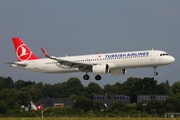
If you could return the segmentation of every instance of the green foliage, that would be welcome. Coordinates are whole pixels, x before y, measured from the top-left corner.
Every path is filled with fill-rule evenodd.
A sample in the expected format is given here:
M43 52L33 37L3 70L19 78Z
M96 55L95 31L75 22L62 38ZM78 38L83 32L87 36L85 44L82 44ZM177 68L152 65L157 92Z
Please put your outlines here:
M176 82L172 85L170 89L171 89L172 94L175 95L179 93L180 93L180 81Z
M43 89L42 87L42 91L44 98L50 97L51 98L53 98L55 95L56 97L56 91L54 86L50 84L44 84ZM58 97L58 96L57 95L57 97Z
M153 79L155 78L148 78L146 77L142 79L140 78L133 78L131 77L127 79L128 80L124 82L121 86L120 91L121 89L121 94L125 94L130 96L131 103L136 103L138 93L139 94L166 94L167 92L165 88L165 84L162 84L158 85L156 80Z
M104 109L105 110L106 109L104 103L100 102L95 102L92 108L93 111L101 111L99 110Z
M14 82L11 77L3 78L5 77L0 77L0 90L7 88L9 88L7 89L13 88L14 84Z
M145 114L146 109L146 105L147 104L139 103L137 105L137 111L142 112L144 112Z
M31 97L29 93L30 92L19 90L18 94L18 98L21 102L21 106L22 105L28 106L31 100Z
M77 95L74 94L70 95L69 99L70 98L74 100L78 99L77 98Z
M127 105L127 112L132 113L137 113L137 107L136 103L131 104Z
M117 110L123 112L127 111L126 110L126 106L120 101L116 101L118 102L114 102L111 104L111 108L109 109L113 110Z
M88 111L92 108L93 104L93 103L92 99L85 97L79 97L75 102L73 106L73 109L80 109L87 112Z
M21 89L21 88L26 86L26 82L23 80L19 80L14 83L14 88L17 89Z
M175 97L171 97L166 100L163 105L163 107L166 111L167 112L180 112L180 106L179 108L180 104L180 97L178 96L173 96Z
M6 114L7 113L7 109L6 104L4 101L0 101L0 114Z
M102 89L99 85L99 84L92 82L90 82L86 88L87 92L89 97L92 97L92 95L97 94L102 94Z
M71 96L73 94L79 97L80 96L84 96L85 94L85 88L79 79L75 78L71 78L66 82L61 82L63 83L54 84L56 85L51 87L54 87L50 89L53 90L51 89L56 89L52 91L54 91L54 94L53 94L50 92L47 93L54 96L48 96L51 97L60 98L67 97ZM46 91L46 90L47 89L43 90Z
M78 96L83 96L84 95L83 91L85 91L85 89L83 85L79 79L77 78L70 78L67 82L67 87L69 88L66 88L67 93L66 93L69 97L72 93Z
M147 116L146 112L147 113L153 115L162 114L165 112L180 112L180 82L176 82L170 87L168 81L157 84L157 81L152 78L135 78L131 77L126 80L123 84L118 82L113 85L108 84L101 88L98 83L91 82L85 87L78 78L71 78L64 82L55 84L53 85L49 84L45 84L42 82L37 83L35 82L21 80L13 81L11 77L4 78L6 77L0 77L0 116L41 116L40 110L36 113L31 111L27 112L21 112L21 106L23 105L28 106L31 101L35 102L40 99L49 97L50 98L64 98L68 97L73 99L76 101L72 107L56 108L49 108L45 109L47 116L98 116L100 117L105 116L109 116L113 117L118 116ZM106 94L104 93L111 94L119 94L126 95L130 96L132 104L126 105L119 101L112 103L112 105L109 109L105 109L104 103L100 102L93 103L92 98L93 95L102 94ZM172 95L163 103L155 100L150 101L147 105L145 104L135 104L137 99L137 94L168 94L168 93ZM104 112L100 112L103 108Z
M121 94L121 87L122 87L121 83L118 82L113 85L111 85L111 90L113 94Z
M156 100L153 100L149 101L146 107L146 109L147 113L152 114L163 114L164 112L163 111L163 107L162 103Z
M59 107L53 108L49 107L45 109L44 108L45 117L51 117L64 116L68 116L72 115L74 111L73 111L72 107Z

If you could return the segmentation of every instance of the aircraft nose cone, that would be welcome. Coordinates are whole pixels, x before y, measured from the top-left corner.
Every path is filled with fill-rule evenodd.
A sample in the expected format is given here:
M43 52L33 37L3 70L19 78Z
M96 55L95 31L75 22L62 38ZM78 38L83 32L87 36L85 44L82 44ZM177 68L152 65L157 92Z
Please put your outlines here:
M173 57L172 56L170 61L173 62L175 61L175 58Z

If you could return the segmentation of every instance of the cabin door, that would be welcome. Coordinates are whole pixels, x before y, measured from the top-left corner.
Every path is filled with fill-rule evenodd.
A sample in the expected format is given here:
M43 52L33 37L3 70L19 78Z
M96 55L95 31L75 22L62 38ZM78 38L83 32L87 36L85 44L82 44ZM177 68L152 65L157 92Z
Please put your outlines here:
M150 53L150 60L153 61L155 60L155 51L153 49Z

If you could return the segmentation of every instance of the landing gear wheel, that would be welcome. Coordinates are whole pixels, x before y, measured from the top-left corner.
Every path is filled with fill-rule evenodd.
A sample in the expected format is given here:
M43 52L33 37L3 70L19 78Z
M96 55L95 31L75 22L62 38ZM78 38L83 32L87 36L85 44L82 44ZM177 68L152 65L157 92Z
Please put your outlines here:
M89 80L90 76L86 74L86 75L83 76L84 81L85 80Z
M97 80L101 80L101 76L100 75L96 75L95 78Z
M156 72L156 67L153 67L154 71L154 75L157 76L158 74L158 72Z
M158 74L158 72L154 72L154 75L157 76Z

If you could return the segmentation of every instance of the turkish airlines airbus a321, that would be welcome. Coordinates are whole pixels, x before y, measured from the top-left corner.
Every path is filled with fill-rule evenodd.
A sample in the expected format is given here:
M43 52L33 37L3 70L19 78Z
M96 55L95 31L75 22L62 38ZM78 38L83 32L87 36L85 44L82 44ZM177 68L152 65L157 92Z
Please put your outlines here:
M84 72L86 73L83 77L84 80L89 80L90 76L87 74L91 72L95 74L95 79L97 80L101 80L101 74L105 74L109 73L112 75L123 75L125 74L127 69L134 68L139 68L152 67L154 70L154 75L158 75L158 72L156 72L156 67L159 66L167 65L174 62L175 58L174 57L169 55L165 52L160 50L146 50L140 51L122 52L98 54L85 55L75 56L69 56L61 57L49 56L46 51L42 48L41 49L43 53L46 58L41 58L43 59L38 58L26 45L20 38L12 38L12 39L18 60L18 62L5 62L13 67L20 68L20 69L29 70L37 72L48 73L57 73L57 74L61 73L80 72Z

